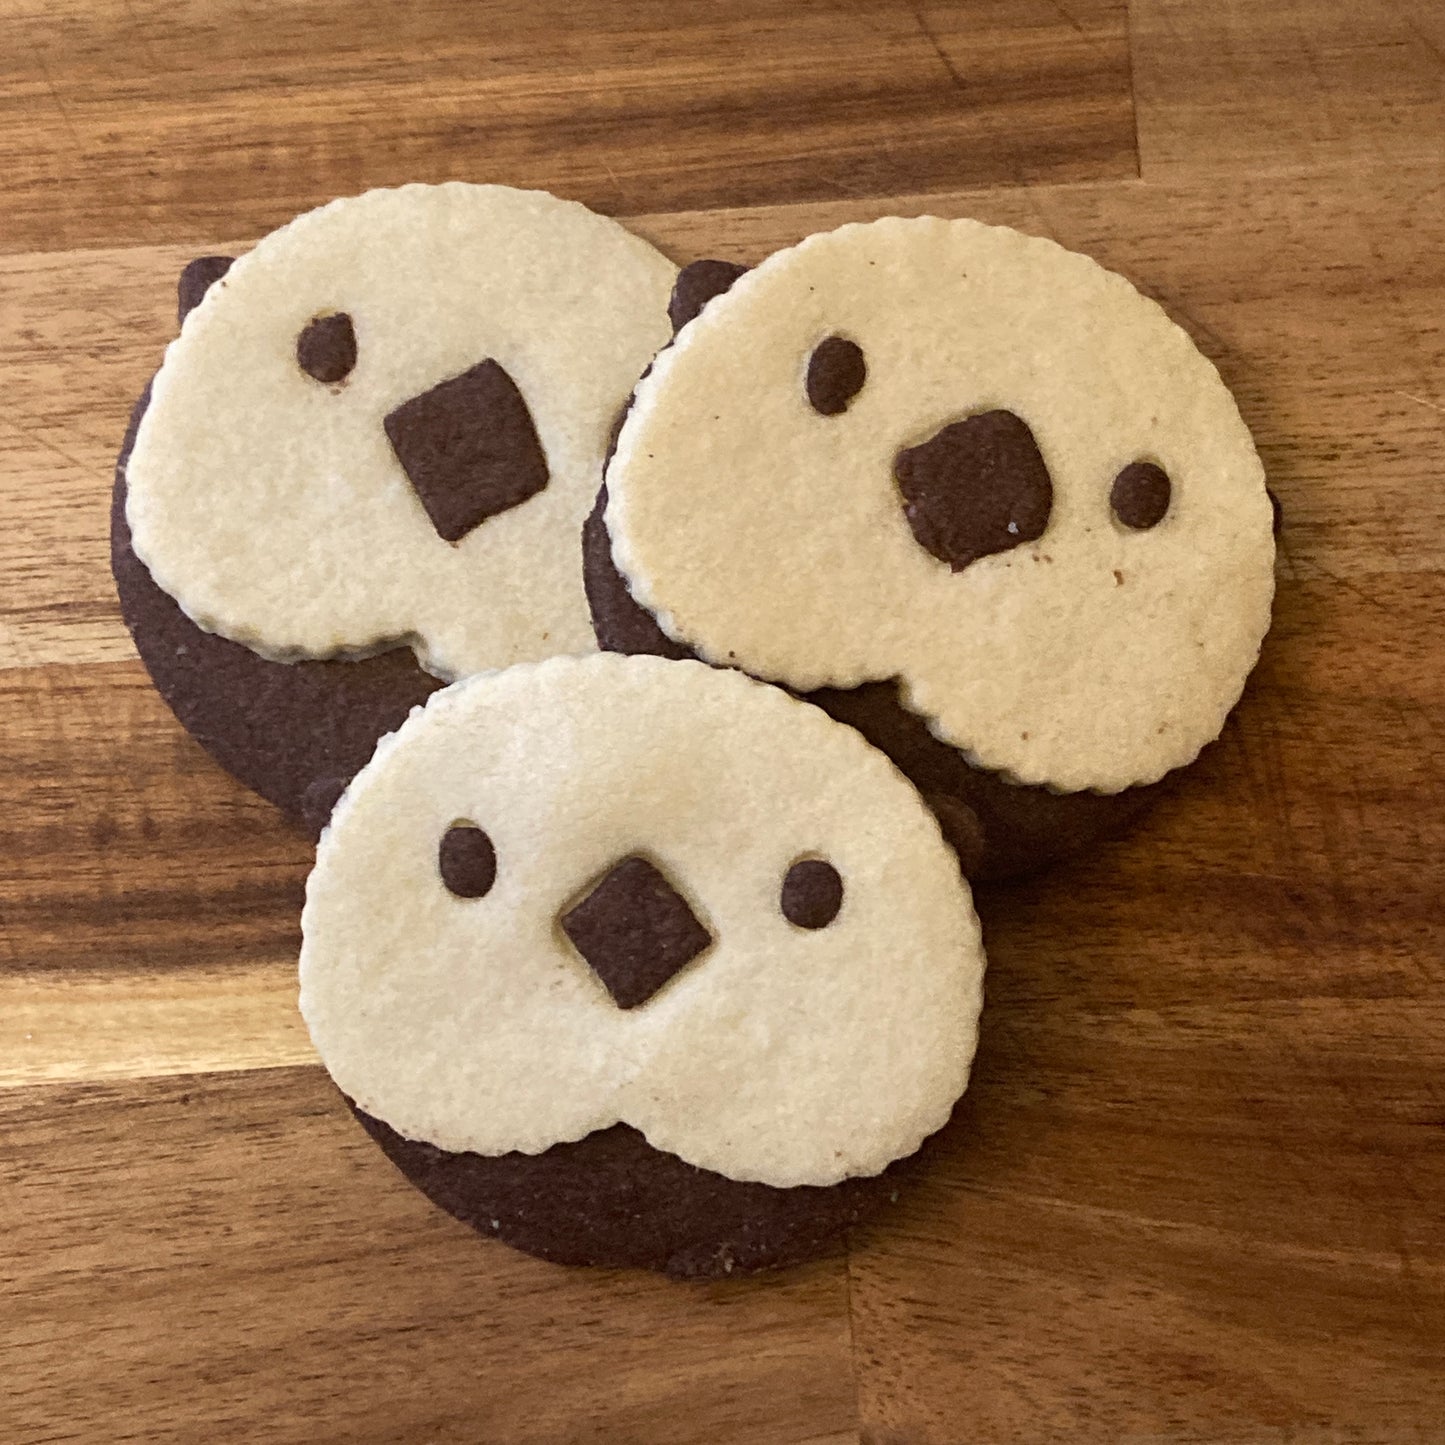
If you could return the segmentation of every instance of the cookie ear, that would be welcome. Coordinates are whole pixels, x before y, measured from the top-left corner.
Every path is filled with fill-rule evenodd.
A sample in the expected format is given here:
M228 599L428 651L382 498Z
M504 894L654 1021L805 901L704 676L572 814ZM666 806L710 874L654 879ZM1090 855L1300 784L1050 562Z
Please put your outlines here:
M328 773L313 780L301 795L299 811L301 818L312 837L318 836L327 827L336 804L348 786L350 779L346 774Z
M178 280L178 325L183 322L188 313L198 305L212 284L223 276L233 263L234 257L215 255L196 258L187 264L182 271Z
M704 258L690 263L677 274L668 304L668 314L674 339L682 327L697 316L710 299L725 292L750 268L739 263ZM604 472L614 453L621 430L634 399L630 396L614 418L604 458ZM639 377L639 382L646 379L652 369L651 361Z
M750 268L741 264L717 259L700 259L685 266L678 274L669 303L668 312L674 335L699 314L708 301L725 292Z

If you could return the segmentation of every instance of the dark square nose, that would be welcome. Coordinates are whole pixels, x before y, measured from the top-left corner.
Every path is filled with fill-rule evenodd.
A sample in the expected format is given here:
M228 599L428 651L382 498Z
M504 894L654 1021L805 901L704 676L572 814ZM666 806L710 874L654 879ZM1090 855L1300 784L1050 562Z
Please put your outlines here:
M508 511L546 487L549 477L547 463L524 397L504 367L489 359L399 405L382 422L395 453L440 538L455 543L489 517Z
M902 495L906 517L919 544L957 573L982 557L1007 551L1043 536L1052 507L1052 484L1048 469L1029 426L1011 411L995 410L976 414L946 426L921 445L898 452L894 473Z
M640 856L628 856L615 865L596 882L585 897L560 918L561 926L579 953L599 977L620 1009L631 1009L647 1001L689 963L709 947L713 939L686 902L656 867Z

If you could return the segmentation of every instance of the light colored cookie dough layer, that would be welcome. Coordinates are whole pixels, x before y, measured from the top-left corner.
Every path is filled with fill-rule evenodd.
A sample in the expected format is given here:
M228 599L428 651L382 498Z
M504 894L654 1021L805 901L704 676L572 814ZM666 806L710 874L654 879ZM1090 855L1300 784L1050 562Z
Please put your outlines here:
M398 638L411 641L423 665L443 677L594 647L581 579L579 532L596 489L611 424L641 370L668 334L666 306L676 268L645 242L583 207L539 192L453 183L375 191L305 214L243 255L186 320L157 377L127 470L129 520L135 549L156 580L198 624L281 661L365 651ZM511 510L489 518L454 546L438 537L389 444L381 422L398 405L489 358L503 365L527 401L551 472L548 487ZM315 316L331 311L350 314L357 339L358 363L343 383L325 386L303 372L295 359L297 336Z
M975 1043L984 959L970 895L932 817L893 766L851 730L780 691L703 665L606 654L547 662L470 679L438 694L382 745L339 803L310 877L302 923L301 1008L323 1060L346 1095L408 1137L456 1151L533 1153L625 1120L658 1148L735 1179L813 1186L880 1171L942 1125L965 1086ZM638 853L656 862L715 938L711 947L638 1009L621 1011L560 929L557 918L621 858ZM843 908L829 926L811 932L790 924L779 909L782 878L801 856L825 857L844 878ZM453 897L439 878L438 842L458 819L485 828L497 855L496 883L483 898Z
M1272 605L1274 548L1262 467L1232 397L1188 336L1122 278L1051 242L972 222L929 218L847 226L770 257L688 325L641 385L608 473L607 529L635 597L700 654L803 689L902 677L905 701L976 762L1022 782L1109 792L1156 780L1217 736L1257 657ZM1053 512L1041 539L953 572L914 540L894 477L894 457L962 417L996 408L1014 412L1030 426L1053 479ZM862 346L868 379L844 415L823 417L810 409L802 383L812 348L835 333ZM1110 487L1122 467L1140 459L1163 465L1173 481L1173 502L1162 523L1131 533L1110 512Z

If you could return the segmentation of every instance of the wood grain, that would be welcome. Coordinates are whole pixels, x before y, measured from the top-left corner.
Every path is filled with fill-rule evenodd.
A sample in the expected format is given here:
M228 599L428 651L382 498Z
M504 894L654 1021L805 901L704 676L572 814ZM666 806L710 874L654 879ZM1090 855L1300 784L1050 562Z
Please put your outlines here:
M0 17L0 54L8 55L9 77L0 92L0 162L8 181L0 248L22 250L261 233L331 196L404 181L475 177L556 190L616 214L833 196L849 198L1008 179L1115 176L1136 173L1125 11L1112 0L864 0L732 0L723 6L655 0L493 0L478 6L447 0L278 0L261 8L242 0L69 0L11 0Z
M1285 4L1261 4L1251 0L1135 0L1130 6L1140 170L1150 180L1213 172L1232 174L1292 169L1370 172L1408 160L1439 161L1445 126L1445 12L1432 0L1392 0L1362 4L1354 0L1298 0Z
M584 5L424 4L11 0L0 15L0 397L0 1231L0 1439L45 1440L859 1441L871 1445L1130 1440L1137 1445L1434 1445L1445 1409L1445 907L1445 489L1445 18L1431 0L1102 4L1102 0ZM306 845L186 740L149 687L116 615L105 561L109 471L128 407L173 331L175 271L196 250L232 250L302 206L370 184L453 175L545 185L619 214L681 261L707 252L752 260L817 228L891 212L972 215L1052 236L1128 274L1188 327L1237 393L1285 506L1276 625L1245 702L1220 741L1134 836L1050 877L981 897L992 967L975 1083L931 1173L849 1257L773 1281L690 1289L636 1276L559 1271L481 1243L427 1206L355 1131L317 1068L294 1008L294 960Z
M0 715L7 725L0 760L0 794L13 804L0 814L0 919L0 1087L44 1080L81 1080L296 1063L315 1058L295 1009L295 960L299 942L298 916L310 849L271 809L233 784L177 726L136 660L120 664L0 670Z

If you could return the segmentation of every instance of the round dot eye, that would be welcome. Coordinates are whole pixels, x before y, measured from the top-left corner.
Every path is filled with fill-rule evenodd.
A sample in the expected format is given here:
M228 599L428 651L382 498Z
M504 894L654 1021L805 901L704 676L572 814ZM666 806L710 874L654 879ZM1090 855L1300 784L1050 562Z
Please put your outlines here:
M349 375L357 362L357 346L352 320L347 313L332 313L314 318L299 332L296 343L296 359L301 369L317 381L328 384L338 383Z
M451 893L461 898L474 899L485 896L492 888L496 875L496 857L493 845L486 832L470 823L458 823L450 827L441 839L438 851L438 863L442 881Z
M1135 530L1146 530L1158 524L1165 516L1170 506L1172 486L1168 475L1160 466L1150 462L1134 462L1123 468L1114 480L1111 492L1111 508L1121 524Z
M835 919L842 905L844 889L842 878L832 865L820 859L803 859L791 865L783 881L780 899L781 911L789 922L800 928L814 930L824 928Z
M820 342L810 355L806 375L806 391L810 405L821 415L830 416L843 413L866 382L867 369L862 350L856 343L838 335L832 335Z

